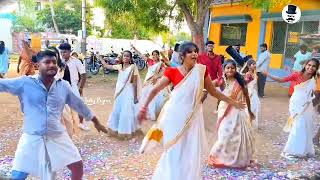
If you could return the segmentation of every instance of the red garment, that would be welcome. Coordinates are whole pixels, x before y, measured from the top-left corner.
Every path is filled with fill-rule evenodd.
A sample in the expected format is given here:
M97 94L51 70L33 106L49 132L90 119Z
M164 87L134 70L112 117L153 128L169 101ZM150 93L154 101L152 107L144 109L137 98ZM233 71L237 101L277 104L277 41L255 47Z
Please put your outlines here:
M165 76L172 82L174 87L178 84L180 83L180 81L184 79L184 75L182 74L181 73L178 69L178 68L171 67L167 67L164 73L164 77ZM208 75L208 72L206 67L205 76L204 74L205 79Z
M291 96L294 91L294 86L299 84L305 81L302 75L303 74L299 72L295 72L288 76L283 79L284 82L288 82L290 81L291 83L289 89L289 95Z
M211 79L214 80L218 78L222 77L222 70L221 57L218 55L214 54L214 55L211 59L207 53L202 53L204 54L200 54L198 58L198 63L201 64L206 65L210 75Z
M154 65L155 63L153 59L149 58L148 57L147 62L148 67Z

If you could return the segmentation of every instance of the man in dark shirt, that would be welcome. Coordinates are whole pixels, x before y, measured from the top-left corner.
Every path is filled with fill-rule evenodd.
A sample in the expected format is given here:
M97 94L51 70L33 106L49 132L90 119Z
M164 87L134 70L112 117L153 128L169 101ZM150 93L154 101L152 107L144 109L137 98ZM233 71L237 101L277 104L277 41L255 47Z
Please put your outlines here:
M213 81L222 77L222 71L221 56L216 54L213 51L214 47L214 43L213 41L209 41L207 42L206 43L206 52L203 53L198 56L198 63L201 64L206 65L208 71L212 81ZM207 92L205 90L202 100L203 101L205 100L207 96Z

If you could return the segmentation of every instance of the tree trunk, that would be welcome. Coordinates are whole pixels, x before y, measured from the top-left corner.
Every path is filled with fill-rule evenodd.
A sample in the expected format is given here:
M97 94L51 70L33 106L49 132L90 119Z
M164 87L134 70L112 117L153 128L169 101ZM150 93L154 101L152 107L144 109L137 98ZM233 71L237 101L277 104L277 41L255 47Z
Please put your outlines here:
M209 11L209 7L212 1L213 0L198 0L197 3L197 10L195 15L192 15L192 13L191 9L185 2L178 0L177 1L177 3L184 15L187 22L188 27L190 28L192 37L192 41L198 45L199 49L200 52L204 52L204 34L203 29L205 22L206 13Z
M204 41L203 26L202 26L195 24L195 29L193 30L191 30L192 40L195 44L197 44L199 48L199 52L204 52L205 48Z
M55 16L54 9L53 0L48 0L50 1L49 6L50 4L51 15L54 27L56 33L59 34L60 34L57 24L55 20Z

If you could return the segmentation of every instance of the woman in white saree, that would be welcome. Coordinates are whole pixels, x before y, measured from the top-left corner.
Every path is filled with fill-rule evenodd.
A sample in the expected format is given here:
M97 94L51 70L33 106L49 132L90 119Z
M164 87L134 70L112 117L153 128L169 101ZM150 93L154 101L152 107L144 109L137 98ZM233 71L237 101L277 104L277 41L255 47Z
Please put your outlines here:
M208 164L214 167L245 168L251 163L255 148L254 145L254 136L253 131L251 125L251 121L254 120L254 115L251 111L250 104L250 100L248 92L244 78L236 71L236 62L232 60L227 60L224 65L224 75L225 77L223 94L235 100L240 101L246 101L247 106L247 110L241 110L233 108L230 104L223 102L220 103L218 109L218 119L217 123L218 133L218 138L211 150L208 160Z
M255 118L253 122L253 127L256 129L258 129L259 125L259 116L261 109L261 105L260 100L258 96L257 89L257 83L256 66L256 62L252 59L251 59L247 61L242 71L241 72L244 76L245 80L247 84L248 91L250 99L251 110L255 116Z
M201 156L206 150L206 139L203 118L201 99L204 87L212 95L223 101L225 101L239 108L244 108L244 104L231 99L218 92L213 85L204 65L196 64L198 53L198 48L193 42L186 42L180 45L180 52L182 56L183 65L177 68L167 68L164 75L151 91L144 105L140 111L138 118L145 121L147 113L147 108L152 99L164 88L173 82L174 88L170 98L165 104L160 114L156 124L149 130L142 143L140 150L141 153L150 151L158 145L165 147L153 176L152 180L198 180L202 179L201 174Z
M105 68L118 70L118 76L115 93L115 100L112 112L109 117L107 124L109 131L112 135L116 135L122 139L128 139L132 138L134 134L138 129L138 123L136 118L138 107L138 101L140 94L141 89L141 85L139 73L137 66L135 64L131 64L132 60L132 53L129 51L124 51L122 57L123 64L117 65L108 65L102 59L102 63Z
M156 60L154 65L148 67L148 71L146 75L142 90L140 101L141 105L145 102L147 96L153 88L157 81L163 76L164 70L164 66L163 62L162 62L158 60L157 62ZM162 90L150 103L148 107L148 116L147 114L148 119L155 121L157 118L165 102L169 97L170 92L168 87Z
M283 157L289 159L300 157L315 156L315 151L314 146L312 141L313 133L313 121L315 118L315 109L313 106L312 101L314 97L314 91L316 88L316 84L315 80L316 72L319 66L319 61L316 59L309 59L306 63L301 72L297 73L285 78L281 78L271 75L266 72L263 73L268 76L272 79L276 81L281 83L289 81L295 82L294 91L290 99L289 108L289 118L287 123L284 129L285 132L290 132L287 142L282 154Z

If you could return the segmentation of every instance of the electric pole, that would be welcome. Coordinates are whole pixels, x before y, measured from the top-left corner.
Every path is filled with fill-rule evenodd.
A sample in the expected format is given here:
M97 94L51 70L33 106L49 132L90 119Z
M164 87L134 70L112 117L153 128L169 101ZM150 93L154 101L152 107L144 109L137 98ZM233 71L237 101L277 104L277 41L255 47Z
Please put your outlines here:
M81 46L81 52L84 57L86 56L86 0L82 0L82 31Z

